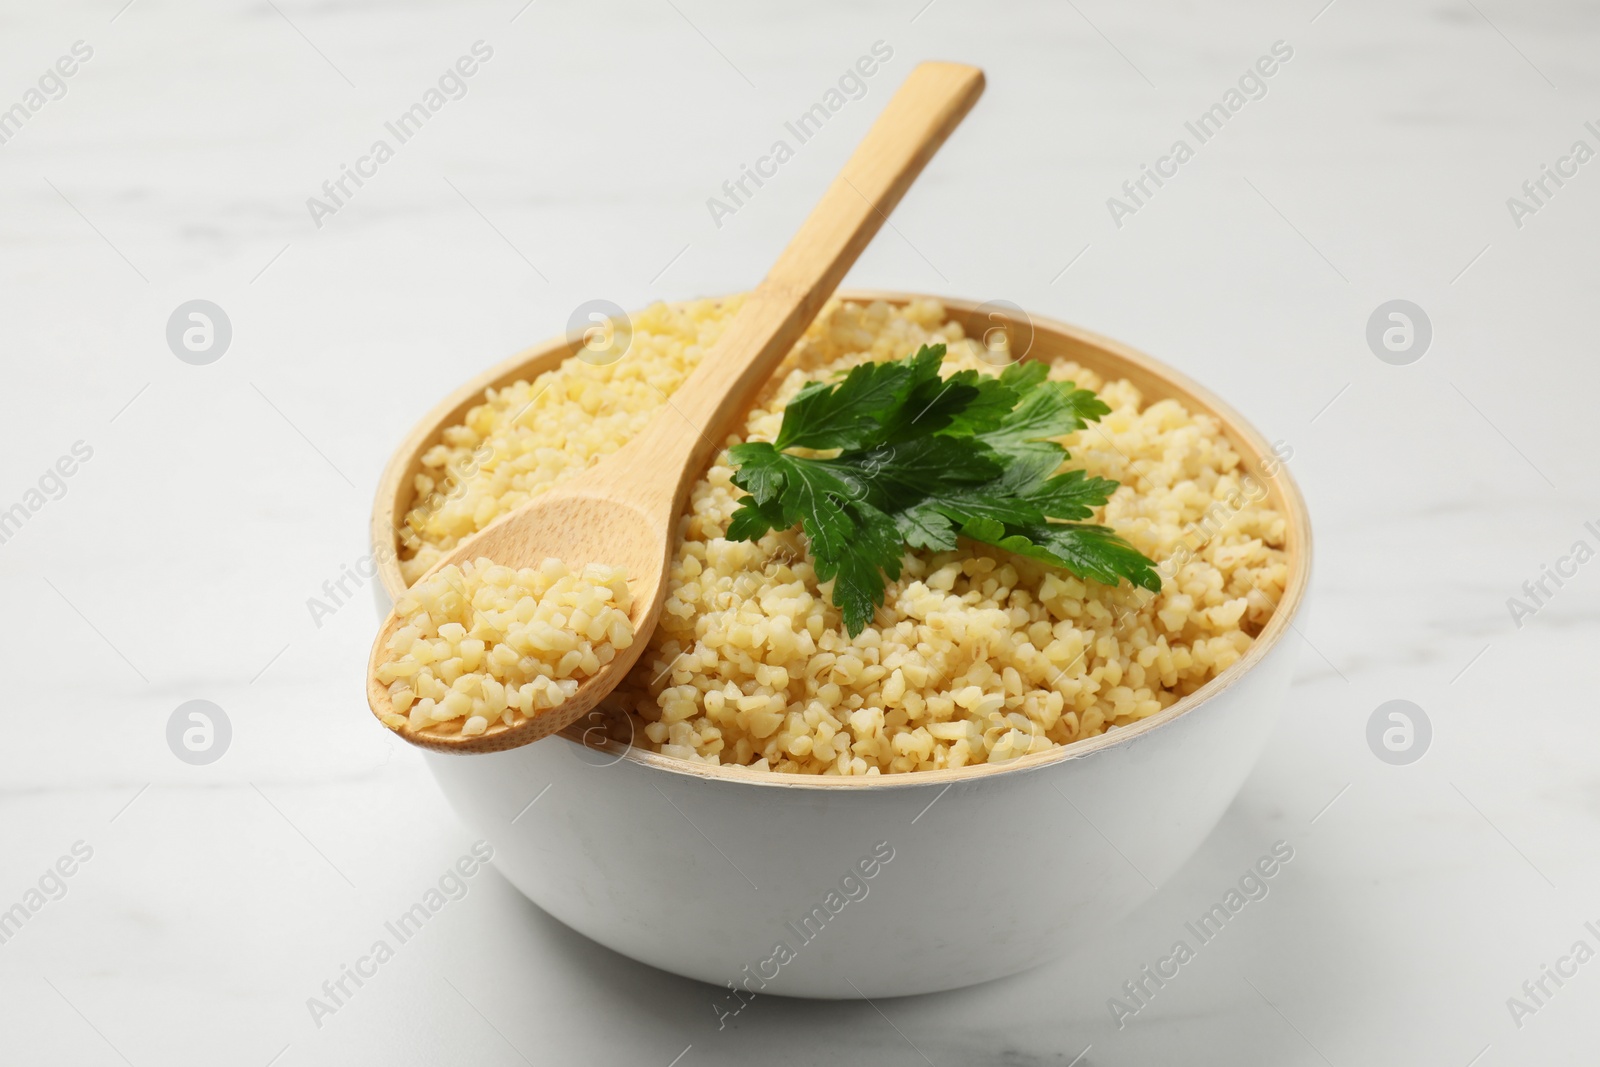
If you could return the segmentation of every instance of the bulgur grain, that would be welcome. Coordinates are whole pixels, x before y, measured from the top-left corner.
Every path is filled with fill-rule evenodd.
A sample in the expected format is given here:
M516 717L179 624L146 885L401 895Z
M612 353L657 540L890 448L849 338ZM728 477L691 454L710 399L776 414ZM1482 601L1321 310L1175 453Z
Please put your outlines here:
M1008 760L1136 722L1192 693L1246 653L1287 583L1286 524L1213 418L1168 399L1147 404L1134 386L1058 360L1050 375L1096 390L1112 410L1101 422L1063 440L1078 467L1122 483L1099 517L1161 566L1162 592L1107 587L976 542L947 553L911 553L875 620L855 639L846 635L797 530L771 533L755 544L723 538L740 495L721 456L694 487L683 516L661 622L617 697L640 721L639 744L681 758L789 773L850 774L896 773ZM644 425L720 334L741 301L733 299L651 307L636 316L628 356L603 368L572 359L534 381L491 391L426 459L417 497L443 496L442 506L418 509L402 540L408 582L467 535L613 450ZM773 440L786 402L806 381L829 377L863 361L902 358L924 343L950 346L944 369L994 370L995 358L930 300L897 307L834 302L812 326L750 412L737 439Z
M631 596L622 571L593 564L574 574L561 560L547 559L537 568L512 569L482 558L462 566L448 565L409 589L396 607L405 622L391 637L375 677L388 686L393 711L383 719L391 728L471 736L482 734L497 721L509 727L561 704L575 693L579 684L633 642L634 632L628 614Z

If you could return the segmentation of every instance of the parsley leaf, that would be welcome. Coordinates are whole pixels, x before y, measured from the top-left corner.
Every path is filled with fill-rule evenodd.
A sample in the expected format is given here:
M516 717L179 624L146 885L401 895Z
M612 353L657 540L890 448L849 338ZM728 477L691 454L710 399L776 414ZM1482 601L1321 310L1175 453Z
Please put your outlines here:
M1029 492L1026 499L1048 517L1066 520L1088 519L1092 514L1092 509L1107 502L1118 486L1116 482L1096 477L1090 477L1084 470L1070 470L1049 479Z
M1083 522L1115 492L1118 483L1060 467L1068 454L1056 439L1096 421L1111 410L1090 391L1048 380L1048 368L1036 363L1014 363L997 376L966 370L941 378L945 346L936 344L898 361L860 364L832 383L810 382L790 401L775 442L746 442L729 449L735 485L746 492L728 527L729 539L754 541L771 531L800 526L809 543L817 577L833 584L832 597L851 636L859 633L884 601L886 584L899 578L905 549L951 551L962 535L1112 586L1124 579L1155 592L1162 584L1153 563L1108 527ZM797 455L789 449L832 455Z
M939 366L945 353L945 346L924 346L913 356L900 361L863 363L851 369L839 383L810 382L789 402L775 447L780 450L793 447L813 449L849 449L866 447L884 441L883 415L904 411L911 393L928 382L937 383Z

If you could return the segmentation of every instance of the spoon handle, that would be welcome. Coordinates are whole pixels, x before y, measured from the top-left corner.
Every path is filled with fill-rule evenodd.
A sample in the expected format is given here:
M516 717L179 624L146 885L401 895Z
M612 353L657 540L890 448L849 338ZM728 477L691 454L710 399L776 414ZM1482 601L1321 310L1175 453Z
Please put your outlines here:
M723 439L729 422L746 409L759 389L806 330L918 174L976 102L984 87L984 74L976 67L944 62L926 62L917 66L902 84L761 284L752 292L711 351L672 397L669 405L631 444L636 475L648 468L657 472L654 488L681 501L680 491L697 478ZM661 475L673 469L683 472L680 480Z

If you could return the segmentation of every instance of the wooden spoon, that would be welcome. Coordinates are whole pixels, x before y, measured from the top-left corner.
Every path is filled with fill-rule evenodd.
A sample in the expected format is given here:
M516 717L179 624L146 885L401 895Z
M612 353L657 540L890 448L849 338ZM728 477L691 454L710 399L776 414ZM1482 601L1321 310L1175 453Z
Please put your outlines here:
M664 603L678 517L690 488L721 445L730 422L742 413L810 324L917 175L983 93L984 75L975 67L931 61L915 67L761 284L750 294L717 343L643 432L581 475L554 486L465 541L428 571L485 557L510 567L536 567L547 557L559 558L576 571L591 562L624 567L634 596L630 615L636 634L633 644L580 684L575 696L508 726L498 722L474 737L397 727L394 731L417 746L453 752L492 752L518 747L563 729L592 709L623 680L646 646ZM380 719L393 712L387 687L375 677L390 637L406 621L392 611L373 645L367 686L369 707Z

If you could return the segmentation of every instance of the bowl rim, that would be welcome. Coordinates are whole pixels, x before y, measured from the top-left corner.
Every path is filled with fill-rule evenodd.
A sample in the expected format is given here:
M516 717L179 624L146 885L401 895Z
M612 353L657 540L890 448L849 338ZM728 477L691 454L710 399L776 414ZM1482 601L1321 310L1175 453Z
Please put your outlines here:
M647 770L699 779L785 789L872 789L941 786L1027 772L1085 757L1135 741L1207 705L1238 684L1280 644L1303 606L1312 565L1312 535L1309 512L1286 459L1265 482L1286 520L1290 577L1271 618L1243 656L1206 684L1153 716L1071 743L999 763L981 763L958 768L859 776L792 774L755 770L744 766L702 764L616 741L590 745L574 735L577 724L547 739L611 754ZM557 353L574 345L570 336L561 335L531 347L479 373L443 398L412 427L387 463L377 486L370 531L378 582L392 603L406 587L399 573L395 516L404 512L397 502L424 446L450 417L482 399L484 389L515 380L526 366L544 358L558 366ZM1245 454L1259 457L1276 454L1265 438L1232 407L1184 374L1117 340L1055 319L1019 310L1031 329L1051 332L1081 347L1122 361L1147 380L1138 384L1149 403L1148 383L1157 382L1221 422L1225 437ZM834 294L837 300L864 305L879 301L900 307L917 300L941 303L948 318L998 318L1009 329L1016 323L1008 305L993 311L994 303L894 290L843 289ZM493 754L439 752L448 759ZM1077 361L1100 374L1092 358Z

